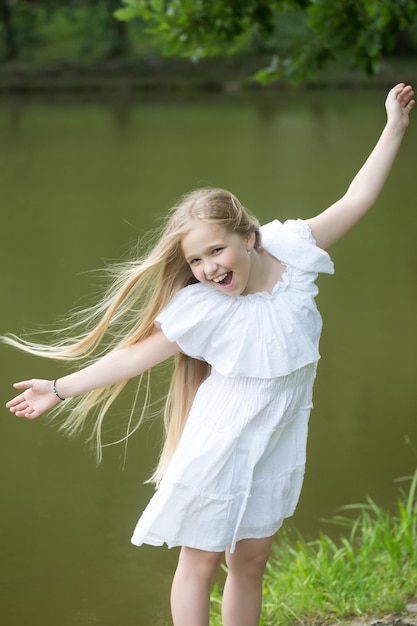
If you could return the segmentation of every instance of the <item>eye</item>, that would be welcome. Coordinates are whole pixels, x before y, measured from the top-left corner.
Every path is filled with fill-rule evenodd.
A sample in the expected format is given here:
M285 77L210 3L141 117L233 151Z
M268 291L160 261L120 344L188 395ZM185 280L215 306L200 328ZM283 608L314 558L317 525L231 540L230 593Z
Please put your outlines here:
M220 247L216 248L212 250L212 254L216 254L220 252L224 249L223 247Z
M188 262L190 266L193 265L194 265L200 260L197 258L193 259L192 259Z

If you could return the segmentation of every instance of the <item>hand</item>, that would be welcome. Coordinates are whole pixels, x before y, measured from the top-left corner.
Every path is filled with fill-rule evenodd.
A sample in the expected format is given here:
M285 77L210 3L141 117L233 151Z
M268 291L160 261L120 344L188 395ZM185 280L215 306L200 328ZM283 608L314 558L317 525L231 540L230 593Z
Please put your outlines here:
M60 402L60 401L54 393L52 389L53 381L34 379L31 380L18 382L13 385L16 389L24 389L25 391L6 403L6 407L17 416L32 419L36 418Z
M390 90L386 99L385 105L387 113L388 122L396 124L400 130L405 130L409 123L409 115L415 104L413 88L409 85L405 85L405 83L400 83Z

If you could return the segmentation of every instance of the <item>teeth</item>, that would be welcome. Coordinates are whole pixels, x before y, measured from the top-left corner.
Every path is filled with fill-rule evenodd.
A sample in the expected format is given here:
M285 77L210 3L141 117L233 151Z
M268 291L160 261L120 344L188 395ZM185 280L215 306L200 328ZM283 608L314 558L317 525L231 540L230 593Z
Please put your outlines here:
M213 279L212 280L216 283L218 283L225 279L228 273L227 271L226 273Z

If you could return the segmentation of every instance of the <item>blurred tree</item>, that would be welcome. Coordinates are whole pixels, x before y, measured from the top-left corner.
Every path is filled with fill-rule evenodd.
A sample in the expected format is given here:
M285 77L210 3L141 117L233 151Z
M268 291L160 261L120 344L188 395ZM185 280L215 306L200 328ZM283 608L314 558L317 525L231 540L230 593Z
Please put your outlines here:
M109 38L107 57L113 59L125 56L129 48L127 23L122 21L116 20L114 17L114 12L120 7L120 0L106 0L105 2L107 9L107 18Z
M0 21L2 25L2 29L4 42L4 52L3 57L7 60L11 60L17 58L18 50L17 48L11 7L8 0L0 0Z
M125 56L129 49L128 30L128 24L115 19L114 13L120 6L120 0L72 0L71 4L75 7L83 7L88 14L85 24L85 42L83 49L85 50L101 43L101 47L105 49L103 56L108 59L117 59Z
M34 15L33 8L29 2L16 0L0 0L0 58L3 60L12 60L17 58L24 47L31 44L36 38L34 26Z
M91 56L94 50L99 52L95 55L100 55L108 59L113 59L125 56L129 49L128 30L128 24L115 19L114 14L115 10L120 7L120 0L68 0L64 3L60 0L0 0L0 57L4 60L11 60L23 55L27 58L37 46L41 44L46 31L51 38L55 27L57 37L59 38L58 16L60 20L60 27L64 23L72 26L71 33L79 33L80 41L79 47L81 55Z
M270 66L256 75L259 80L266 81L283 76L296 80L305 78L330 61L337 60L357 66L368 76L374 73L378 61L393 52L402 33L417 19L417 0L248 0L244 2L240 0L120 0L125 6L116 11L116 16L123 21L138 17L147 21L149 31L163 43L166 54L186 56L195 60L209 55L213 56L226 53L235 54L253 41L274 53ZM286 50L283 57L279 34L283 32L281 26L289 17L295 20L302 36L296 37L291 48Z

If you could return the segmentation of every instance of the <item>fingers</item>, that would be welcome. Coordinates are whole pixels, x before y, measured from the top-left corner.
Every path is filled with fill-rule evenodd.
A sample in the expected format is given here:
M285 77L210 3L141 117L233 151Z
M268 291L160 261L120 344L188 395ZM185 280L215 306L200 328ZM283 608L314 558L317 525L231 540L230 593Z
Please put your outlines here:
M21 405L26 403L24 396L24 394L20 394L11 400L6 403L6 407L12 411L15 412L13 411L19 410L20 405Z
M414 100L412 100L414 95L414 91L412 86L404 83L400 83L393 88L392 92L395 98L406 108L412 101L411 109L414 104Z
M24 397L24 392L6 403L6 407L12 410L18 410L17 407L22 403L27 403ZM33 379L28 381L22 381L12 384L17 389L26 389L24 390L30 389L33 385Z
M16 416L19 417L23 417L27 419L34 419L39 416L39 413L33 409L32 409L28 408L21 410L17 411L13 411Z
M408 113L412 110L415 105L415 100L413 99L409 101L406 107L406 109Z
M34 381L32 378L31 380L21 381L13 384L13 388L14 387L17 389L27 389L32 387L34 382Z
M409 85L403 89L399 95L399 100L402 105L408 114L415 105L414 94L413 88Z
M6 407L12 412L17 413L17 412L21 412L29 408L29 405L24 396L24 394L20 394L11 400L6 403Z
M14 414L19 417L24 417L28 419L32 419L36 418L39 414L34 408L30 406L29 402L25 399L24 394L21 394L10 401L6 403L6 407Z
M25 391L29 389L33 386L33 380L28 380L26 381L21 381L13 384L14 387L18 389L25 389L24 392L18 395L14 398L6 403L6 408L7 408L18 417L24 417L30 419L37 417L37 413L30 404L25 397Z
M414 94L414 93L413 89L411 85L405 85L399 90L398 95L399 99L403 100L407 100L411 98Z

